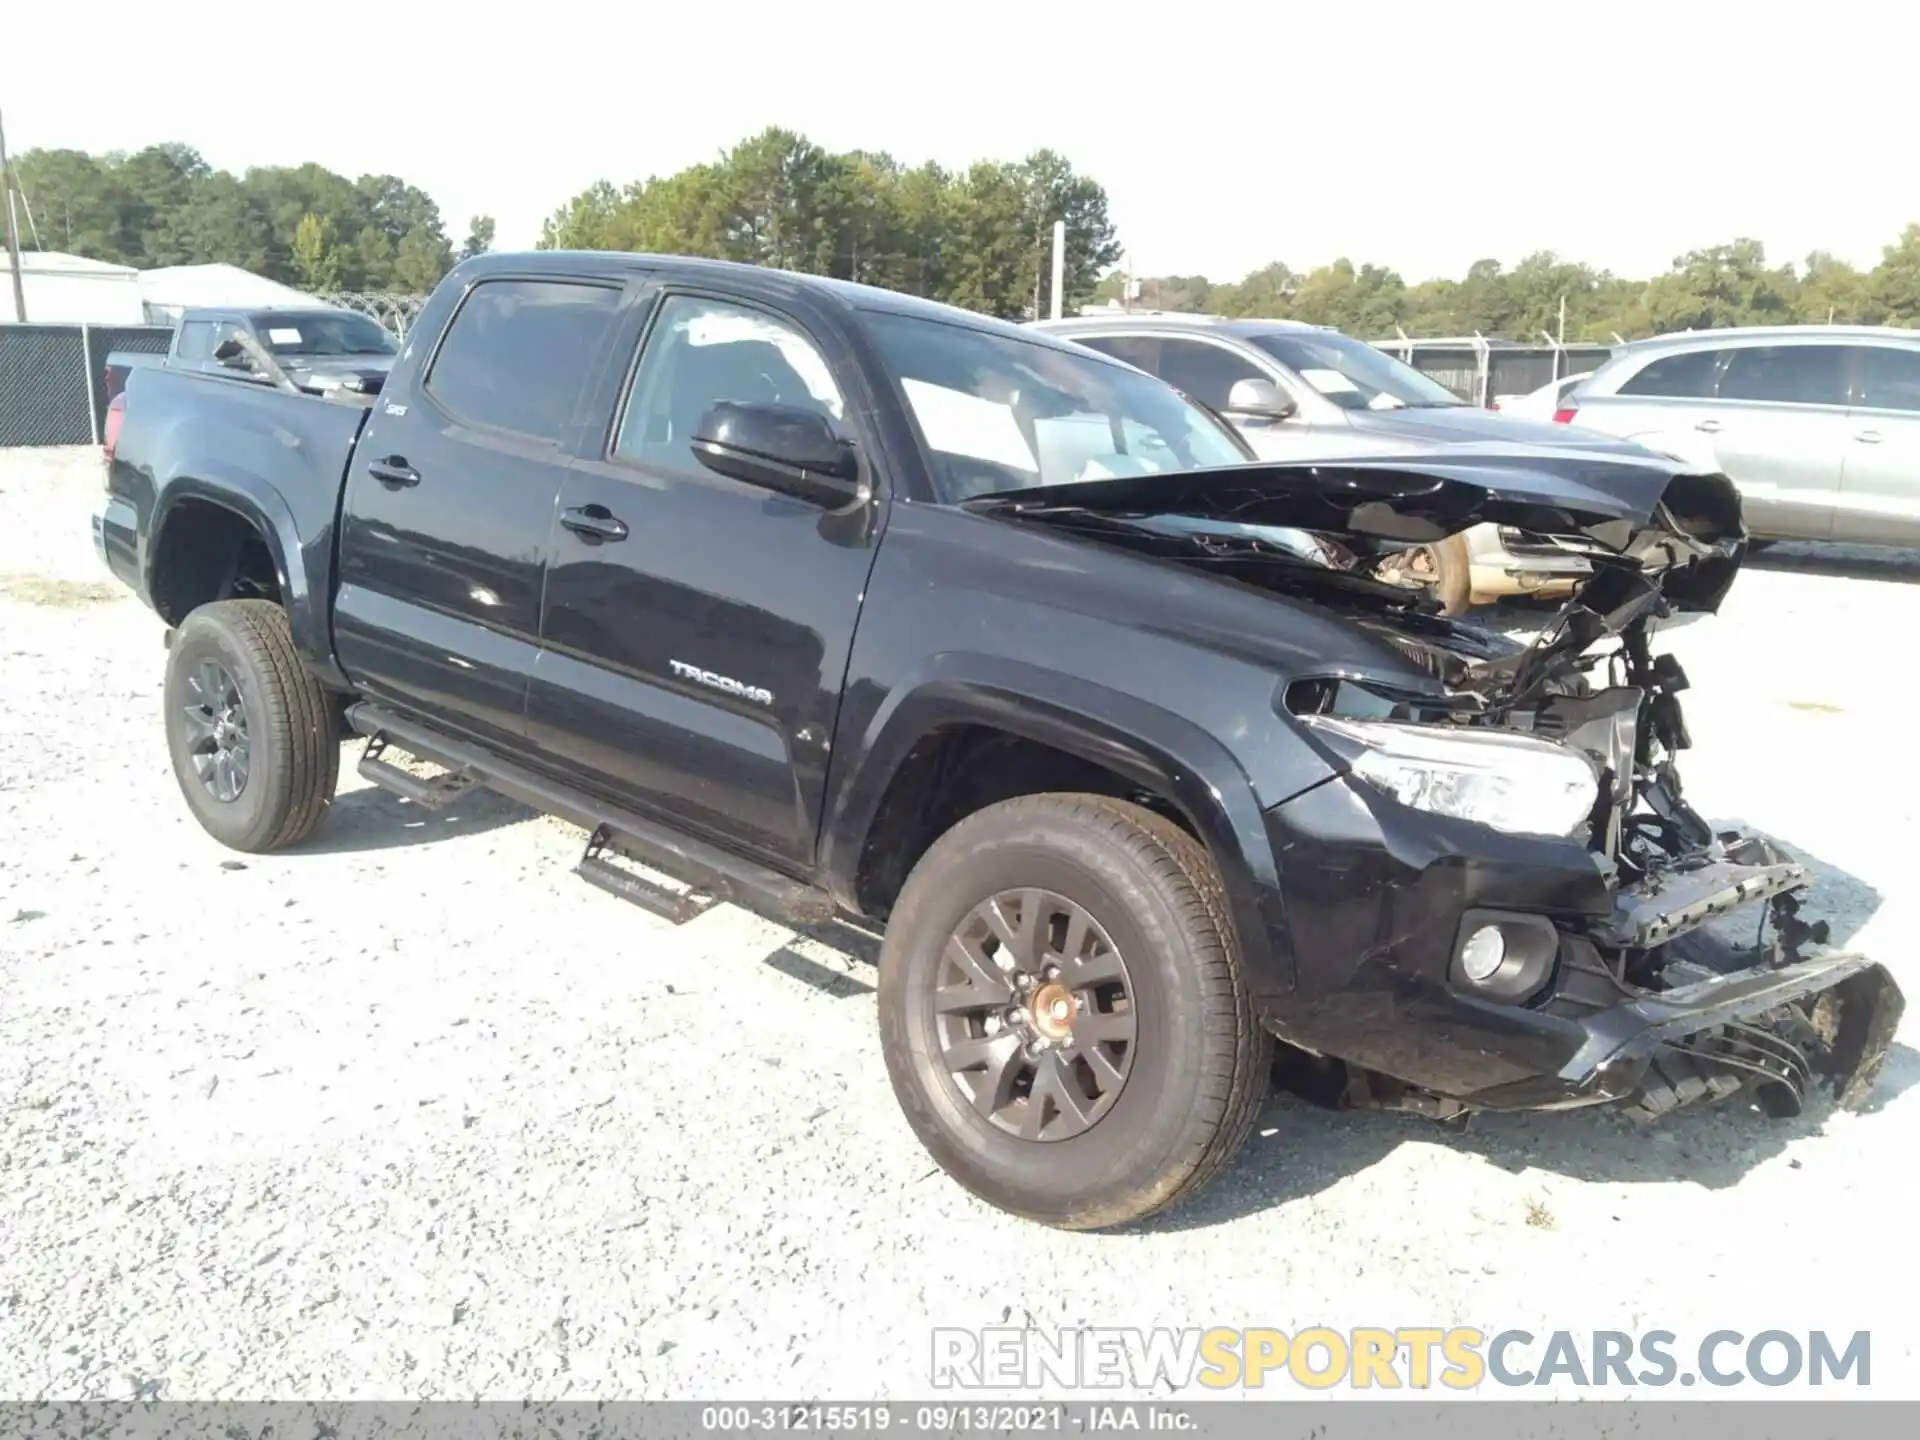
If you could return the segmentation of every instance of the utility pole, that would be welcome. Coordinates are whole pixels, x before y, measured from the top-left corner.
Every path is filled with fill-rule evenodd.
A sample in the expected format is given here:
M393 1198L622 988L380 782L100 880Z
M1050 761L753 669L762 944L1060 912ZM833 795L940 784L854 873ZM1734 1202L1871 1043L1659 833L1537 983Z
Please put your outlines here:
M16 322L25 323L28 319L24 294L21 256L14 216L14 179L6 157L3 119L0 119L0 193L4 194L6 205L4 221L6 247L10 265Z
M1063 316L1064 261L1066 237L1066 225L1064 220L1055 221L1053 229L1051 314L1051 318L1058 320Z

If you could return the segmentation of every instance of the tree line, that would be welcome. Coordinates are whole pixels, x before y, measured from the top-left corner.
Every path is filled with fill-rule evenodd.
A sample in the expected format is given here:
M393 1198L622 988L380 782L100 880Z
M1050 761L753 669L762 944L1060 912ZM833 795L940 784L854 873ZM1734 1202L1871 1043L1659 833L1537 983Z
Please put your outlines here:
M1052 150L954 169L863 150L832 153L796 132L770 127L699 165L625 184L601 180L556 209L542 227L540 247L637 250L729 259L861 281L1016 320L1050 309L1052 225L1067 224L1064 306L1118 298L1129 281L1113 269L1123 256L1104 188ZM1665 274L1636 280L1542 251L1511 265L1481 259L1462 276L1409 283L1391 267L1343 259L1302 272L1275 261L1231 283L1188 274L1133 279L1140 308L1303 320L1371 338L1479 334L1489 338L1605 341L1690 328L1801 322L1920 324L1920 224L1910 225L1866 271L1819 251L1799 263L1771 263L1759 241L1743 238L1681 254ZM477 215L457 248L427 193L392 174L347 178L314 163L233 173L213 168L190 146L163 143L129 154L35 149L13 161L39 246L142 267L224 261L308 290L355 289L426 293L458 258L491 247L495 222Z
M1920 223L1884 248L1881 262L1865 272L1825 252L1814 252L1801 264L1769 264L1763 244L1746 238L1680 255L1667 273L1648 279L1629 279L1543 251L1527 256L1509 269L1494 259L1479 260L1462 279L1432 279L1409 285L1393 269L1344 259L1302 273L1276 261L1232 283L1216 283L1198 275L1138 278L1134 303L1142 308L1296 320L1327 325L1367 338L1461 336L1530 340L1562 335L1568 340L1609 341L1689 329L1804 323L1920 325ZM1103 279L1095 293L1101 301L1120 298L1126 279L1114 274Z
M303 289L426 292L450 269L457 256L437 205L423 190L393 175L343 176L316 164L252 168L240 175L212 167L190 146L170 143L96 156L69 148L24 151L10 163L26 209L17 215L23 244L141 268L224 262ZM494 221L479 215L471 220L460 254L491 246Z
M1068 308L1089 299L1121 254L1104 189L1051 150L1041 149L1015 162L982 161L958 171L930 163L910 167L884 152L854 151L835 154L791 131L771 128L726 150L715 161L620 186L600 181L558 208L542 228L541 248L621 249L728 259L841 278L925 296L991 315L1015 319L1050 309L1052 234L1056 220L1067 225L1063 292Z

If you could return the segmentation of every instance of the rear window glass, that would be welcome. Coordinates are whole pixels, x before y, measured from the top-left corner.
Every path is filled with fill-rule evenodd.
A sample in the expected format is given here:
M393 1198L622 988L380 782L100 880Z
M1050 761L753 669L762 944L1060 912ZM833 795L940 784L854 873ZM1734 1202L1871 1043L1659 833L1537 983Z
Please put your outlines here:
M1677 398L1704 398L1710 396L1714 368L1720 351L1702 350L1665 356L1654 359L1629 378L1620 388L1620 394Z
M443 408L472 423L545 440L560 441L570 423L581 393L602 354L621 295L616 288L586 284L517 280L481 282L466 298L442 342L425 383L426 390Z
M1861 347L1858 352L1860 368L1855 403L1862 407L1920 412L1920 350L1883 346Z

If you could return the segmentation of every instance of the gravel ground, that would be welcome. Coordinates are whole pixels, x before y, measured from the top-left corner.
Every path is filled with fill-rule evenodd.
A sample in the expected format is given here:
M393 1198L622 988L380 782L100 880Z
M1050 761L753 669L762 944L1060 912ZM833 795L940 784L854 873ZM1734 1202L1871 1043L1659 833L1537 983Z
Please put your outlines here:
M1191 1206L1128 1234L1055 1235L1000 1216L937 1174L896 1111L877 1049L870 950L722 908L674 930L571 876L582 834L483 794L427 819L348 774L328 829L301 853L237 862L192 824L168 769L160 727L161 626L97 567L85 534L99 468L89 452L0 453L0 1396L102 1398L924 1397L934 1326L1415 1325L1676 1331L1686 1345L1714 1329L1872 1330L1872 1393L1920 1397L1910 1289L1920 1147L1920 1058L1898 1046L1868 1114L1812 1113L1783 1124L1734 1108L1684 1113L1649 1134L1604 1114L1481 1120L1459 1135L1404 1117L1328 1114L1276 1097L1237 1166ZM1920 623L1920 556L1783 547L1743 576L1724 615L1667 632L1694 677L1689 792L1710 816L1768 831L1816 866L1837 940L1878 953L1919 992L1908 854L1920 794L1903 750L1916 706L1909 652Z

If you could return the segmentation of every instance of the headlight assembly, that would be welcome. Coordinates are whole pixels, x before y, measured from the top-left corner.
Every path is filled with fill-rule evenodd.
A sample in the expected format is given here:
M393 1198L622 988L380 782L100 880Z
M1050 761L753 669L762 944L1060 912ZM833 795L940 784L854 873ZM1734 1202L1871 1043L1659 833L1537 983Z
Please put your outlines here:
M1503 832L1562 837L1571 835L1591 814L1599 791L1595 765L1583 754L1539 738L1491 729L1455 729L1409 723L1305 716L1300 721L1324 737L1350 763L1355 774L1409 807L1484 824Z

